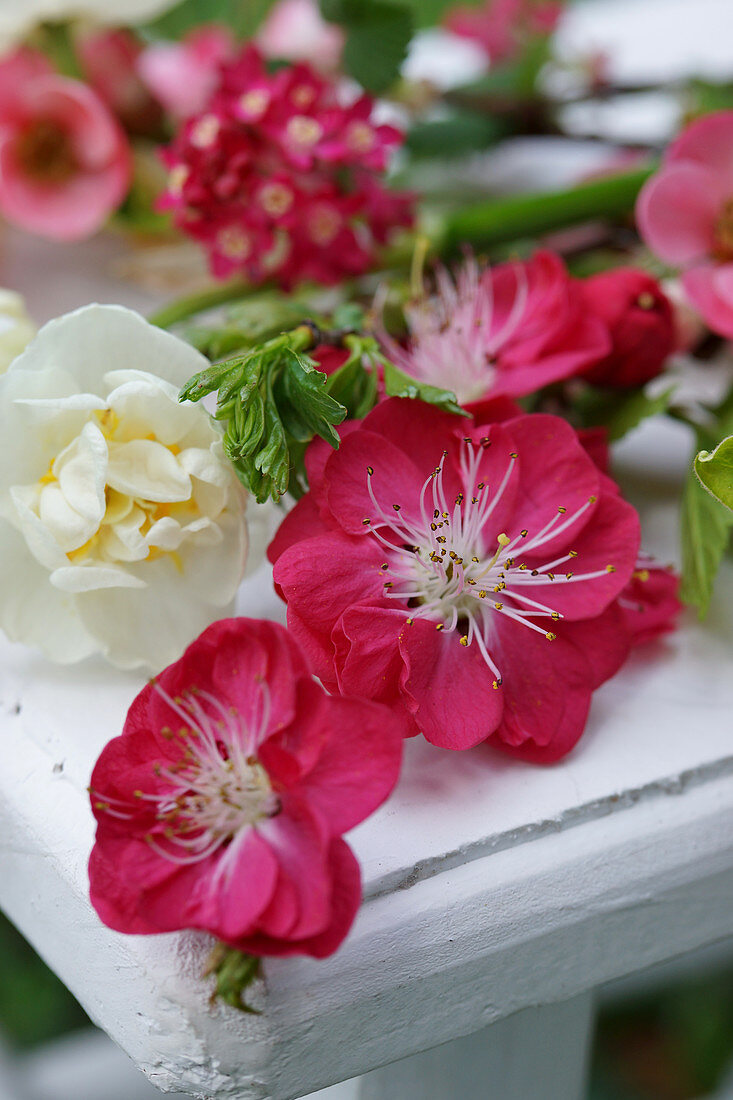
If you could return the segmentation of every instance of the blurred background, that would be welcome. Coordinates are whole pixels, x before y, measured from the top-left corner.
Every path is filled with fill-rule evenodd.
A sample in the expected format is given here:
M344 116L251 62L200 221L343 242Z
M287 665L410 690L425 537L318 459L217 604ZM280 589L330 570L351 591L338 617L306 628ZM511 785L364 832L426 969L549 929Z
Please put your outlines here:
M721 106L733 106L733 0L578 0L569 6L555 35L559 57L583 56L605 66L606 78L626 86L623 97L567 95L561 138L543 153L544 186L583 175L619 147L633 159L634 148L658 148L673 134L689 104L679 96L680 81L687 81L685 95L715 97ZM697 956L599 991L600 1008L589 1073L588 1100L699 1100L703 1097L733 1098L733 941ZM131 1100L156 1095L120 1053L118 1062L103 1036L93 1033L83 1010L11 924L0 915L0 1100L85 1100L73 1072L80 1059L99 1059L108 1081L87 1100ZM529 153L522 144L482 151L482 138L465 118L466 128L454 127L453 135L467 159L460 175L469 187L509 191L537 184L534 172L528 176ZM27 261L27 244L12 230L0 263L0 284L20 290L31 300L46 293L44 279L58 282L65 265L63 252L57 252L45 277ZM411 79L438 79L448 86L455 77L428 34L412 49L403 71ZM106 267L109 252L117 255L116 244L81 253L87 266L87 280L57 287L58 308L69 308L89 299L95 263ZM450 6L445 0L412 0L419 23L426 27L438 22ZM420 177L436 190L453 185L427 155L421 163ZM249 25L256 27L272 5L266 0L241 0ZM5 14L24 0L0 0L0 32ZM420 139L430 153L431 133L425 128ZM124 20L125 3L117 5ZM462 54L458 68L468 63Z

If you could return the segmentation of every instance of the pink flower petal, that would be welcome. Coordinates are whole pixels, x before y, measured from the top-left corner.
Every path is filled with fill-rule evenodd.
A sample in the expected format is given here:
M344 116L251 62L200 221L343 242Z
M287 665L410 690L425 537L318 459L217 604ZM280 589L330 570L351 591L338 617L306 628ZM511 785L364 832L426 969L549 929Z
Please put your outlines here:
M671 264L688 265L710 254L715 244L715 226L722 203L727 196L725 184L707 166L686 161L680 161L665 166L644 185L637 202L636 215L639 231L646 244L662 259Z
M725 337L733 339L733 289L731 285L731 275L733 264L727 264L719 268L710 263L694 267L682 275L683 287L690 300L698 310L709 327Z
M692 161L704 166L718 177L721 187L725 188L729 194L733 194L733 110L723 110L703 116L685 128L676 140L669 148L665 156L665 165L669 165Z
M428 741L441 747L459 750L471 748L491 735L501 720L504 692L493 688L494 677L484 661L476 645L463 647L456 634L446 634L436 629L437 623L418 618L401 635L400 648L404 658L406 669L403 679L403 686L417 725Z

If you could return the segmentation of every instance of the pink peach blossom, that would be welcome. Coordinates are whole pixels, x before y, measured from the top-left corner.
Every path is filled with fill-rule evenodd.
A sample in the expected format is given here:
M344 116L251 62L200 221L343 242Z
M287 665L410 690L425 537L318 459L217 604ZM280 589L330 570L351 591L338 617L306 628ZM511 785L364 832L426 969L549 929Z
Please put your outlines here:
M664 261L683 269L682 281L685 291L712 330L733 339L733 110L725 110L702 117L688 126L666 152L660 170L644 185L637 203L636 213L639 230L647 245Z
M99 97L85 84L53 73L43 57L23 49L0 63L0 212L11 222L45 237L61 240L76 240L93 234L123 199L131 179L131 158L124 132Z
M442 267L436 272L436 291L406 305L405 309L409 333L405 347L381 331L380 337L386 353L403 371L422 381L455 392L459 402L467 406L490 397L527 395L549 384L581 373L604 358L612 348L607 326L586 308L580 284L570 277L560 256L542 249L527 261L511 261L481 271L473 258L468 257L454 278Z
M513 416L499 423L462 419L415 401L390 398L347 432L337 453L316 445L307 456L310 490L287 517L270 550L276 586L288 605L288 625L309 654L317 675L333 691L361 694L385 703L402 718L407 735L422 732L433 744L461 750L488 739L510 753L537 761L552 761L567 753L582 734L593 690L617 671L629 651L630 638L616 600L634 571L639 545L639 520L633 508L622 500L614 483L597 469L566 420L541 414Z
M137 69L145 85L167 112L177 119L188 118L202 110L218 84L221 65L233 55L235 48L233 40L227 29L213 24L199 27L178 43L162 43L151 45L141 53L137 61Z
M91 901L104 922L118 931L146 934L188 928L205 929L239 950L258 955L306 954L321 957L334 951L349 930L360 900L360 867L341 835L373 812L390 793L398 777L402 743L400 727L385 707L361 699L329 697L314 680L300 648L283 627L268 621L230 619L213 624L187 649L182 658L144 688L132 704L122 734L105 746L91 779L92 806L99 826L90 862Z
M670 567L666 566L648 554L641 553L629 583L618 598L618 606L622 610L634 645L643 644L675 629L682 607L679 597L680 576Z
M300 60L307 61L322 70L331 70L336 68L339 62L344 43L344 36L340 27L327 22L321 17L317 0L278 0L270 10L256 37L256 43L266 57L296 61Z

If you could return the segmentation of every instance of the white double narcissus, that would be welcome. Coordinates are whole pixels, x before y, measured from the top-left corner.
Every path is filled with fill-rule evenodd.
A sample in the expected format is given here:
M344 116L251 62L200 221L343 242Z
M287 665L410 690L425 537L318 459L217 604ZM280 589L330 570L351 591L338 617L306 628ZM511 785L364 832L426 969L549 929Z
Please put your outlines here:
M222 452L220 433L202 406L178 404L178 388L207 362L186 343L148 324L141 316L117 306L90 306L50 322L0 381L0 545L4 566L0 581L0 624L11 639L37 646L55 661L72 662L98 651L119 667L162 667L177 657L188 642L229 607L241 577L247 549L243 492Z
M0 288L0 373L6 370L15 357L21 353L35 334L36 329L26 310L25 303L21 295L9 289Z

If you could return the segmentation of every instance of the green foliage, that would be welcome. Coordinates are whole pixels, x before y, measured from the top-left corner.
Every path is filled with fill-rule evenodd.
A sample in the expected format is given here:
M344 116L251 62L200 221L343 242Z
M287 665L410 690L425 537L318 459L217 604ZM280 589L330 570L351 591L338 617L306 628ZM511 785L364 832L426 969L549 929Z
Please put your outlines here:
M705 450L700 450L694 459L694 470L700 482L709 493L728 508L733 510L733 436L728 436L719 443L712 452Z
M144 33L152 37L178 40L201 24L216 22L228 27L238 37L248 37L253 34L272 4L272 0L182 0L178 4L141 28Z
M583 426L592 427L602 426L607 429L610 441L617 441L647 418L665 412L670 404L674 388L671 386L655 397L648 397L643 390L625 391L617 392L590 388L578 399L577 410L583 422Z
M347 409L331 397L325 387L326 377L303 352L314 340L310 326L304 325L256 347L246 354L212 366L194 376L181 390L179 400L198 401L207 394L218 391L216 417L225 424L223 446L239 479L253 494L259 503L270 497L277 501L290 485L294 457L302 458L302 448L292 447L296 443L306 443L317 434L337 449L340 439L334 428L347 416Z
M214 975L216 980L215 988L211 998L213 1004L218 998L233 1007L250 1014L259 1015L258 1011L246 1002L244 995L246 991L262 974L261 958L240 952L222 943L218 943L212 952L204 976Z
M87 1016L73 997L9 922L0 916L0 1029L14 1045L25 1047L44 1042L66 1032L89 1025Z
M409 130L405 146L414 158L451 158L464 155L490 147L511 132L511 127L500 120L489 115L471 111L458 111L449 118L418 123Z
M733 525L733 513L703 488L693 470L690 470L683 496L681 522L682 568L681 598L688 604L697 607L700 619L704 618L708 611L714 583L721 561L730 541L730 532Z
M470 415L458 404L456 396L453 392L435 387L419 381L406 374L387 360L383 360L384 381L386 393L390 396L418 399L437 406L449 412L464 416Z
M320 0L321 11L325 19L340 24L347 34L343 54L344 69L367 90L377 94L384 92L397 78L414 30L412 12L408 5L398 0Z

